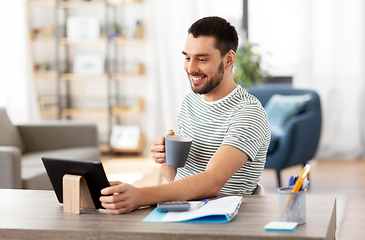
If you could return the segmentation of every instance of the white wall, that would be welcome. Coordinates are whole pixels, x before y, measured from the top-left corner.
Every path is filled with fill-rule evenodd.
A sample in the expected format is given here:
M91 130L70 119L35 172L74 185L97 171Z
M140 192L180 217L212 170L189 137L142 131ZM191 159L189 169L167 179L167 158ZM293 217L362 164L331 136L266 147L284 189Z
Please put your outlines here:
M16 0L12 1L0 1L0 30L1 28L0 38L0 106L6 107L9 117L15 122L30 120L38 118L38 112L37 110L32 78L30 74L28 35L26 24L26 19L27 13L25 0Z

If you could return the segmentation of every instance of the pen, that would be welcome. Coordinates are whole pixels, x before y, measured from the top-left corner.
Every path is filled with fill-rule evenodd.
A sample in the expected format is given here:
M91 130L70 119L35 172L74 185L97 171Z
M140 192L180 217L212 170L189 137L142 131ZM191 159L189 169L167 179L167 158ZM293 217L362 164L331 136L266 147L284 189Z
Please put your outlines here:
M294 181L293 185L296 183L299 177L299 175L297 175L294 177Z
M292 192L296 192L300 190L302 186L304 180L308 175L311 167L309 166L311 165L306 164L301 173L292 190ZM280 216L283 216L284 213L293 199L295 198L295 194L291 194L288 199L286 203L283 208L281 213Z
M291 176L289 180L289 184L288 185L290 189L293 185L294 187L294 176Z
M196 209L200 208L206 204L208 203L209 199L206 199L201 202L196 206Z
M308 178L305 178L302 185L301 190L306 190L307 189L309 185L309 181Z

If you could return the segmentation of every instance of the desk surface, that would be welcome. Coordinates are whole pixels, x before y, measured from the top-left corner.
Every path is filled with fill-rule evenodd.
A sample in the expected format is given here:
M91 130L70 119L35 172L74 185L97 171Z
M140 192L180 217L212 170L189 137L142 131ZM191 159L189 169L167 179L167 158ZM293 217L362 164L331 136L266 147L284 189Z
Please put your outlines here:
M141 209L128 214L120 215L111 215L106 210L93 211L84 209L80 215L67 214L63 212L63 208L52 191L18 190L0 189L0 239L132 239L200 239L221 239L225 238L242 240L249 239L334 239L336 227L336 197L307 195L307 223L299 226L294 232L273 232L264 230L264 226L269 222L277 220L277 197L273 195L253 196L245 196L238 215L229 223L220 224L208 223L146 223L141 221L151 212L153 208Z

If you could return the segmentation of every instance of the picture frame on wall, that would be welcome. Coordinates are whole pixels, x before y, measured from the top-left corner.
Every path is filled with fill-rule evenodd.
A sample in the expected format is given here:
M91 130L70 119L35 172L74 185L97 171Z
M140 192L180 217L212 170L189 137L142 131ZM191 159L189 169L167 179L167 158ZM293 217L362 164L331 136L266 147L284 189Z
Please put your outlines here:
M88 40L96 40L100 38L100 23L98 18L96 17L89 17L73 16L67 18L67 38L69 41Z
M114 125L112 129L112 133L110 139L110 145L112 148L121 149L131 149L129 150L137 149L139 146L141 131L140 127L135 125Z
M73 73L76 75L100 75L104 73L105 69L104 58L102 55L98 54L76 54L74 55L73 66Z

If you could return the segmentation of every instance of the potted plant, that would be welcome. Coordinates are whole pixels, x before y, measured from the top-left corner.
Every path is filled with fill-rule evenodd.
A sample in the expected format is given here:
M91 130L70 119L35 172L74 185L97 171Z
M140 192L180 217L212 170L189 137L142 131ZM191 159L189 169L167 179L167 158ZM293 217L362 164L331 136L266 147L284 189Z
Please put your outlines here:
M254 84L259 84L264 83L266 79L269 75L268 72L262 69L261 62L261 55L257 54L252 51L252 48L258 45L246 42L236 50L236 58L234 66L234 78L237 84L239 84L246 88L250 87Z

